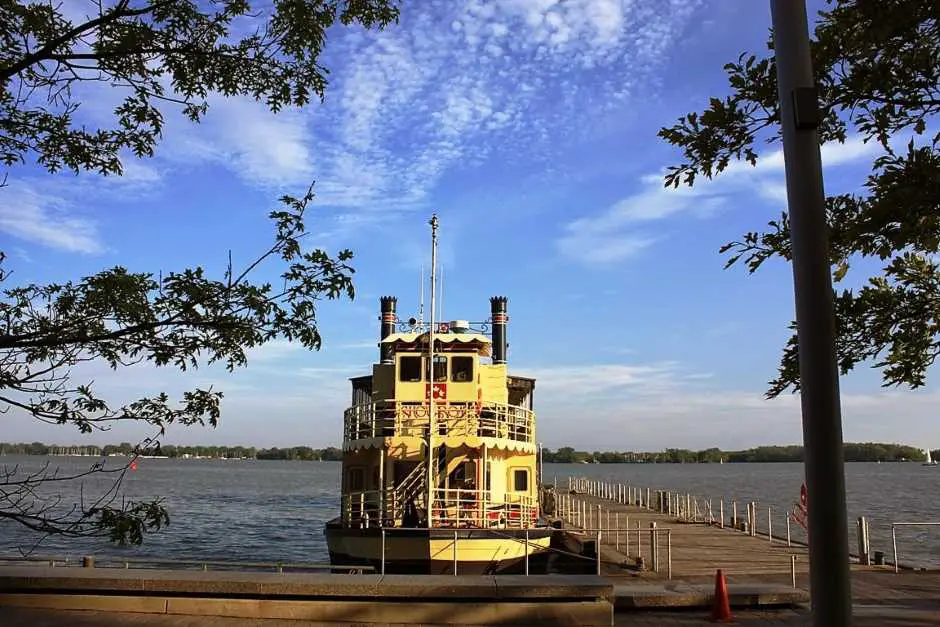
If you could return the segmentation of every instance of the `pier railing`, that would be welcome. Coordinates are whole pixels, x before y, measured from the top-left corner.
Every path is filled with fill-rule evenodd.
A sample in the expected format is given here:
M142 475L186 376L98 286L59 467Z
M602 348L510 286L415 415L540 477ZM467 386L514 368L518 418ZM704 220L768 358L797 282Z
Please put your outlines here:
M765 539L769 546L792 549L790 569L795 586L797 553L805 553L808 548L805 503L795 502L792 507L760 506L756 501L744 502L722 498L714 499L668 490L657 490L590 478L568 477L568 491L557 495L556 515L575 527L598 527L605 529L608 542L613 542L619 536L626 540L631 532L636 539L637 528L625 532L616 510L625 511L624 505L659 514L681 525L672 528L680 531L688 525L703 525L738 531L752 537ZM940 531L940 521L906 522L890 523L893 563L886 559L887 550L872 550L871 524L867 516L860 516L854 521L856 545L850 549L850 558L854 564L866 566L893 566L895 572L921 567L914 563L903 564L898 548L898 530L908 528L924 528ZM881 540L886 543L888 524L883 524ZM627 517L626 527L631 527Z
M436 404L435 419L441 434L464 436L503 438L521 442L534 443L534 412L514 405L491 402L448 403ZM399 401L378 401L349 407L344 413L344 440L348 442L379 437L406 436L425 437L429 426L429 404Z
M733 500L726 504L726 499L714 499L668 490L658 490L590 479L569 477L568 500L574 495L582 494L627 505L631 505L666 515L684 524L702 524L738 530L752 536L764 535L770 542L786 540L787 546L806 543L793 538L795 527L800 528L798 519L791 511L773 507L761 508L757 502L739 503ZM781 535L779 529L775 532L774 519L785 522L786 535ZM579 517L579 512L575 511L572 515Z
M897 528L912 528L919 527L936 528L940 529L940 521L928 521L926 522L893 522L891 525L891 531L894 560L894 569L896 573L899 572L899 557L897 537Z
M30 565L54 567L119 568L216 571L247 570L254 571L299 572L344 571L352 573L375 572L372 566L355 565L347 566L320 563L284 562L265 562L206 560L176 560L87 556L76 557L66 556L43 556L27 555L25 556L0 556L0 563L19 565Z

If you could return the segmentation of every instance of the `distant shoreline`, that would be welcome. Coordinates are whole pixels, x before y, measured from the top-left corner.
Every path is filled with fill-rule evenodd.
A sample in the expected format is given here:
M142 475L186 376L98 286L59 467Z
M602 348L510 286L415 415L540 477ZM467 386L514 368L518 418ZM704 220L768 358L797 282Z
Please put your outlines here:
M12 455L157 458L184 459L323 461L342 461L343 450L337 447L315 448L305 446L261 448L250 446L154 445L139 448L125 442L115 445L64 445L39 443L0 443L0 456ZM797 463L803 462L803 447L799 445L762 446L744 450L728 451L712 448L697 451L671 448L653 452L579 451L571 447L540 450L543 463L610 464ZM893 443L869 443L845 443L843 450L845 462L887 463L922 462L926 459L925 451L911 446ZM940 458L940 450L930 452L934 459Z
M300 459L244 457L240 458L220 457L207 457L157 456L139 455L136 459L166 459L192 461L276 461L340 463L340 459ZM717 462L703 461L678 462L672 461L658 461L650 462L628 461L609 461L593 463L549 461L545 459L544 464L581 466L602 465L723 465ZM70 457L101 458L101 454L54 454L10 453L0 452L0 458L12 456L43 457L57 458L62 457ZM803 464L802 460L741 460L724 462L724 464L738 465L745 464ZM914 464L923 463L916 460L846 460L845 463L857 463ZM108 457L121 457L130 458L134 455L112 455Z

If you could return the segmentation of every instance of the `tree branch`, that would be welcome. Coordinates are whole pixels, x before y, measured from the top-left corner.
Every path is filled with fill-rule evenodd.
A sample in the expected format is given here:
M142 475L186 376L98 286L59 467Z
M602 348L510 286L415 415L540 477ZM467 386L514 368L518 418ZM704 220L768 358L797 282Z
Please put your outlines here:
M36 63L50 59L53 52L61 46L89 31L127 17L137 17L151 12L158 8L171 5L175 0L164 0L140 9L125 10L130 0L122 0L116 7L94 19L73 28L59 36L47 42L35 52L25 55L21 60L6 67L0 68L0 82L5 81Z

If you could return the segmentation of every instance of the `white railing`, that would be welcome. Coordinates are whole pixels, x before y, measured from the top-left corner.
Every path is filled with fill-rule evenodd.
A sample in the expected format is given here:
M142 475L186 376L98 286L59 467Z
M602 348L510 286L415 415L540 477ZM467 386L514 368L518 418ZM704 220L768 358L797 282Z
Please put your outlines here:
M534 526L538 517L537 498L524 495L504 494L501 501L494 501L491 490L437 489L434 493L434 507L432 513L432 527L512 528L521 529Z
M505 494L497 501L490 490L438 489L434 491L434 506L431 513L431 526L435 528L475 528L522 529L535 526L539 511L537 498L526 495ZM341 519L344 525L355 527L393 527L402 523L401 517L405 504L403 497L396 489L388 489L383 492L378 490L347 493L342 496ZM424 506L423 494L416 506Z
M534 412L521 407L502 403L487 402L479 403L438 403L435 412L435 420L442 434L452 435L503 438L524 442L534 442ZM413 403L401 401L378 401L351 407L344 412L344 438L346 442L377 437L406 436L425 437L429 424L429 405L425 403Z
M250 562L230 560L177 560L111 557L90 555L78 557L38 556L0 556L0 563L20 565L35 565L53 567L65 567L143 569L189 570L197 569L204 571L216 570L221 571L242 570L261 571L272 570L278 573L289 571L305 572L309 571L342 570L350 572L375 572L375 567L362 565L336 565L327 563L259 562Z
M395 510L395 490L387 490L384 494L379 490L354 492L342 495L341 500L341 520L344 526L367 527L377 527L384 526L383 522L391 518L390 514Z
M940 527L940 522L933 521L929 522L895 522L891 524L892 541L894 556L894 569L895 573L898 573L900 569L898 556L897 535L897 527Z

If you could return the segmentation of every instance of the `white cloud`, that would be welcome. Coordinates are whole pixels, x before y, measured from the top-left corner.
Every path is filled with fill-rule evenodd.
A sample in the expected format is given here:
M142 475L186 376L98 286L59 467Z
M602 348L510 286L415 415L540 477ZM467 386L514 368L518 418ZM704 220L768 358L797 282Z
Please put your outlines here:
M90 254L101 254L105 249L95 221L90 218L78 215L70 204L62 198L46 194L40 194L27 184L15 183L0 191L0 230L19 239L62 251Z
M377 349L378 345L378 338L369 340L365 340L343 344L337 348L344 349Z
M659 223L678 217L709 217L719 210L734 194L749 193L776 203L786 203L783 150L777 150L760 156L755 167L743 161L733 162L715 179L699 179L694 187L664 188L662 173L647 175L640 178L637 191L599 212L590 214L566 224L556 242L559 252L565 257L589 265L608 265L632 258L663 237ZM855 163L872 157L878 150L877 145L863 142L860 137L852 137L843 144L833 143L824 145L821 150L825 167L832 168Z
M379 33L356 28L336 28L331 33L322 62L331 70L325 105L313 104L304 111L286 110L276 115L250 98L210 97L210 109L202 124L194 125L172 109L166 109L165 138L152 165L127 161L125 183L158 183L164 169L206 163L224 167L252 187L297 189L315 180L319 206L341 207L336 232L353 227L341 221L353 214L364 224L381 224L400 213L426 204L441 178L454 169L472 168L496 153L505 164L538 161L547 164L566 149L562 138L578 135L585 119L622 108L636 92L647 98L657 89L669 52L702 1L558 0L518 0L495 4L477 0L421 3L404 12L401 23ZM109 124L122 92L93 85L81 94L83 122ZM77 0L65 5L69 16L96 12L96 6ZM614 258L624 254L622 250L607 253ZM618 69L631 67L628 78Z
M546 395L553 399L569 402L583 402L584 398L614 394L643 395L662 392L676 385L677 368L675 363L634 365L616 364L590 365L575 365L559 367L518 367L518 372L535 378L541 395Z
M720 387L705 373L685 373L677 363L640 365L586 365L574 367L516 369L522 374L536 377L536 407L539 418L539 438L552 448L568 445L590 450L657 450L667 447L705 448L711 446L742 448L764 444L798 443L802 441L800 395L786 394L772 400L765 400L762 390L746 390ZM845 441L898 441L898 424L883 419L885 415L904 415L904 441L909 444L936 446L934 413L940 394L936 392L843 392L841 399ZM577 419L577 429L572 429L572 419Z
M249 366L254 363L261 362L269 363L283 360L308 351L300 342L296 341L292 342L285 339L275 339L261 345L250 348L246 350L246 356Z
M5 232L24 241L60 251L88 254L107 253L108 247L99 230L99 224L108 215L98 207L104 201L126 202L154 193L163 182L163 169L158 165L124 154L122 176L104 176L88 171L77 176L69 172L49 173L14 179L0 191L0 232Z
M210 99L210 108L202 123L194 127L187 119L174 115L168 119L167 141L160 154L172 162L190 163L211 162L223 165L248 184L259 187L307 186L313 181L313 161L308 130L308 118L300 111L287 109L275 114L268 111L264 105L246 97L225 98L216 95Z
M123 172L120 177L104 177L104 180L111 184L127 186L137 186L144 187L159 183L162 179L162 172L160 168L133 157L128 157L122 160Z
M559 138L576 132L583 116L619 107L642 86L645 98L654 89L670 48L700 2L675 0L666 7L657 2L629 2L617 0L517 1L501 3L467 0L416 5L403 13L401 24L382 33L338 32L328 45L325 62L332 70L326 105L313 111L314 174L322 204L373 209L408 209L425 202L443 175L451 169L472 167L498 151L501 161L541 159L547 161L564 150ZM609 69L631 66L631 77L617 83L605 82L593 70Z

